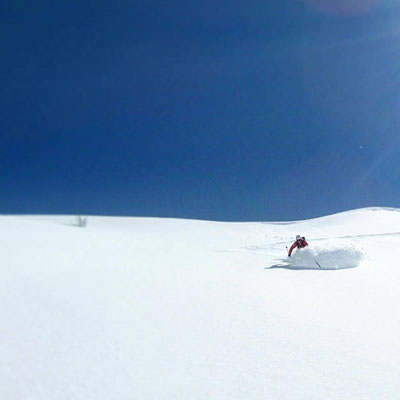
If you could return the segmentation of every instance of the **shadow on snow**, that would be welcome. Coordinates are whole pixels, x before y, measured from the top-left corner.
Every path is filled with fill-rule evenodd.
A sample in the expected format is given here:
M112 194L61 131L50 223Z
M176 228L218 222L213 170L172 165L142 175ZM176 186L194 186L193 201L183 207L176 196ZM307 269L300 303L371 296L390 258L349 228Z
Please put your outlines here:
M267 267L263 268L266 269L277 269L298 270L314 270L323 271L321 270L328 271L334 271L343 269L347 269L356 268L352 266L336 267L325 267L321 265L321 267L317 266L319 265L313 266L295 266L288 264L277 264Z

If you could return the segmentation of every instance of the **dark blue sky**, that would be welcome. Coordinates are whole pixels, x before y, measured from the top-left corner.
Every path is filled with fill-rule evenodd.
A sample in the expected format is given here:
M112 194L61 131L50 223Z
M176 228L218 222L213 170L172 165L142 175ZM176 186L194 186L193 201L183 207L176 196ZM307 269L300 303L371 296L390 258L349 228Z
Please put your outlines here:
M101 0L65 1L6 1L0 4L0 165L0 213L78 213L120 215L180 217L225 220L281 220L309 218L354 208L378 205L400 207L400 5L391 0L363 0L351 10L336 7L342 0L218 1L105 1ZM361 11L363 2L377 3Z

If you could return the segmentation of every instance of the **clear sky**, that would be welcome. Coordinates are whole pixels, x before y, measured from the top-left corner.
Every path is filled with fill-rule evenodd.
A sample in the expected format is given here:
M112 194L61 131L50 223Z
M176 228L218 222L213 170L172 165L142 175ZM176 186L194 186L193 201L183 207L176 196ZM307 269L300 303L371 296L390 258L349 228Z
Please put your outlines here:
M0 213L79 213L115 215L177 217L224 220L282 220L303 219L366 206L400 206L400 3L393 0L248 0L156 1L102 0L39 1L4 0L0 6Z

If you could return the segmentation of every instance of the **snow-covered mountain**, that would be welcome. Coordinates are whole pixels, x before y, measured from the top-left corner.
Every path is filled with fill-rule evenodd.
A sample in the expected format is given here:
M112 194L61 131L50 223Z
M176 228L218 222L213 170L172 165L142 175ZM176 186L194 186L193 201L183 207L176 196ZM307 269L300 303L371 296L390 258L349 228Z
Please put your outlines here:
M369 208L311 220L287 223L226 223L173 219L89 217L87 228L77 228L73 216L0 216L1 252L0 285L0 400L71 400L206 400L269 400L333 400L395 400L400 398L400 265L397 251L400 247L400 209ZM305 235L310 245L306 253L298 252L290 263L285 254L296 234ZM334 269L316 267L314 258L328 255L326 263L332 263Z

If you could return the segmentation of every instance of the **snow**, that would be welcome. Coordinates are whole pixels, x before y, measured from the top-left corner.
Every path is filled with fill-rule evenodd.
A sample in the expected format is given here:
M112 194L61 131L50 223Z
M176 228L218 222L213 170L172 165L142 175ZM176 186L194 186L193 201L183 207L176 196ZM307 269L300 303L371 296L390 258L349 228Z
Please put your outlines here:
M371 208L352 211L312 220L287 223L226 223L175 219L88 217L86 229L77 227L74 216L0 216L1 254L0 287L0 398L5 400L34 399L70 400L157 399L264 399L304 400L321 399L398 399L400 395L400 321L398 307L400 303L400 269L396 252L400 244L400 209ZM297 234L305 235L311 247L287 259L286 250ZM322 270L311 261L317 257L324 262Z
M312 247L307 247L302 249L298 249L288 261L288 266L292 269L316 269L321 268L325 270L353 268L358 267L366 256L363 250L355 243L349 240L337 239L326 239L323 242Z

